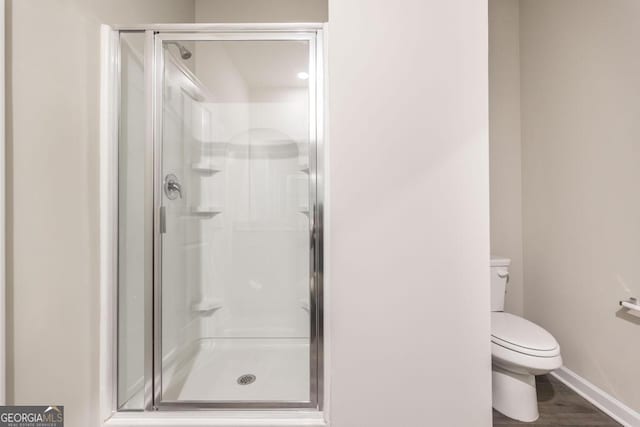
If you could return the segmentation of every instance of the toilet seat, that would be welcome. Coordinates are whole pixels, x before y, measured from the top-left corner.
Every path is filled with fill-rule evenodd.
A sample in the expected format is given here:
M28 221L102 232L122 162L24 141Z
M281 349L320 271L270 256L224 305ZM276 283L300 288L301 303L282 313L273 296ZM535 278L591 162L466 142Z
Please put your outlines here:
M551 334L541 327L521 317L511 314L503 312L491 312L491 339L492 343L501 347L532 357L557 357L560 353L560 349L558 343Z
M539 326L521 317L502 312L491 312L492 329L491 338L491 348L493 364L509 371L521 374L539 375L558 368L562 365L562 359L560 355L560 348L554 337L548 332Z

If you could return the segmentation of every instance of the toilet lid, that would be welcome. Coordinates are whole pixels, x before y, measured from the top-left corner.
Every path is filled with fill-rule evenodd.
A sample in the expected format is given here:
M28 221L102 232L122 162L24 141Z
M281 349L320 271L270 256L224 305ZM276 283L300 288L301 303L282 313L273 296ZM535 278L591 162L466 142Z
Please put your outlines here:
M553 336L543 328L521 317L507 313L501 312L491 312L492 342L522 353L540 356L553 356L559 353L559 345Z

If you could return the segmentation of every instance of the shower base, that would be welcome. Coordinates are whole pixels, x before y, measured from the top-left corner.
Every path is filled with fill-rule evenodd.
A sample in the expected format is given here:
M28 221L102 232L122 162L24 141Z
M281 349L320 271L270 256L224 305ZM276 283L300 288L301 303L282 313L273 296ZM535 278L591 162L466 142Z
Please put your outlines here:
M248 401L309 401L310 379L309 366L309 340L305 338L208 338L199 340L184 361L168 368L165 372L165 379L163 401L199 401L203 402ZM143 394L141 389L121 409L133 409L142 407ZM246 381L246 375L256 376L252 381Z
M303 401L309 399L309 349L308 338L210 338L200 340L196 354L186 363L181 365L165 388L164 401L257 401L264 400ZM255 379L247 384L241 378L251 374Z

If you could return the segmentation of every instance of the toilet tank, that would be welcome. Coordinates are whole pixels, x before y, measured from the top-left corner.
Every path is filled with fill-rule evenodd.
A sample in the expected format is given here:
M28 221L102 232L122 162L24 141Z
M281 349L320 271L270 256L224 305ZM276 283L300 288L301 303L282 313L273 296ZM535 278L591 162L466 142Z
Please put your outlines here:
M506 287L508 281L509 273L510 259L504 258L505 257L492 256L490 261L491 283L491 311L504 311L504 306Z

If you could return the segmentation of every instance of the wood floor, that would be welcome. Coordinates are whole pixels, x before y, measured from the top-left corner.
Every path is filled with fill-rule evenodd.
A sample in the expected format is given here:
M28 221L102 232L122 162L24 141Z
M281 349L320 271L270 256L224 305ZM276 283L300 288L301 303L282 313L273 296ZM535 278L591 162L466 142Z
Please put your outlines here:
M518 425L527 426L570 427L607 427L620 425L552 376L538 376L536 379L540 418L532 423L523 423L511 419L493 410L493 427Z

